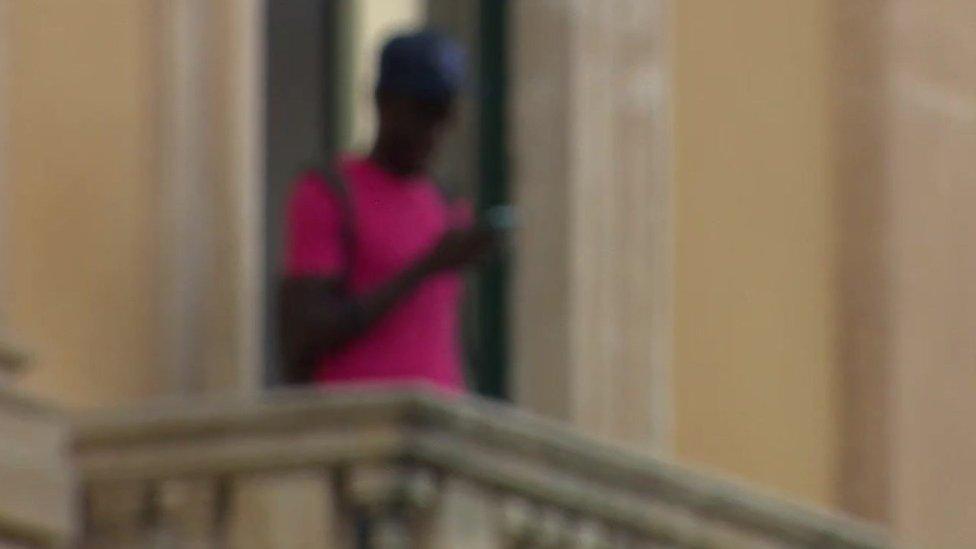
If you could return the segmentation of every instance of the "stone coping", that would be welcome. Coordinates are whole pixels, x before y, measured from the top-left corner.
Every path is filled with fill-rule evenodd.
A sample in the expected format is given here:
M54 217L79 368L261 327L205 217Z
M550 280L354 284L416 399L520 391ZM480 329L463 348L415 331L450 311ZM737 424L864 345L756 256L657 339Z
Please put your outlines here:
M8 547L3 543L14 544L9 547L39 547L49 548L69 547L70 534L33 523L12 518L0 514L0 547Z
M0 547L5 542L27 547L68 547L74 532L73 513L73 478L66 445L68 420L64 413L35 400L4 384L0 384L0 479Z
M752 530L794 545L869 548L890 546L882 530L846 517L811 508L675 464L667 460L596 441L567 426L527 414L511 406L475 398L447 398L421 390L358 391L284 390L260 396L163 401L139 408L91 413L75 422L73 447L82 478L88 481L163 477L173 475L215 474L381 460L407 460L469 478L511 494L590 515L664 539L680 542L694 539L695 520L707 519Z
M37 399L7 384L0 383L0 413L24 415L68 421L68 414L55 406Z

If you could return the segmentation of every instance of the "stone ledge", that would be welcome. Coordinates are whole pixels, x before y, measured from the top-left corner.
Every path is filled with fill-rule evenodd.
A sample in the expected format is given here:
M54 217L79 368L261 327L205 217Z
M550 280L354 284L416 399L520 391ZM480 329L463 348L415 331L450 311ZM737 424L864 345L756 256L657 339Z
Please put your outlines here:
M44 526L40 526L30 521L25 521L8 517L0 511L0 547L9 547L13 548L20 547L42 547L47 548L70 547L69 542L71 538L63 533Z
M233 397L204 401L171 401L137 409L91 415L77 421L73 446L83 479L156 478L191 473L212 474L367 461L409 460L522 498L596 518L641 535L686 546L703 543L710 535L703 523L764 536L792 546L885 547L888 541L880 530L852 520L758 493L754 490L704 475L668 462L590 440L568 427L527 414L510 407L473 398L447 399L420 391L326 391L282 391L263 397Z
M510 458L535 460L613 489L668 503L712 519L729 522L797 543L816 544L827 542L846 547L886 547L886 538L879 528L840 515L802 505L725 479L718 479L668 461L593 440L565 425L531 415L514 408L483 401L471 401L459 406L435 399L424 399L418 403L423 425L440 429L457 439L463 439L474 445L472 452L503 449Z
M68 423L64 416L16 392L9 387L0 384L0 452L0 540L32 547L67 547L75 532L74 481L69 460L67 427Z

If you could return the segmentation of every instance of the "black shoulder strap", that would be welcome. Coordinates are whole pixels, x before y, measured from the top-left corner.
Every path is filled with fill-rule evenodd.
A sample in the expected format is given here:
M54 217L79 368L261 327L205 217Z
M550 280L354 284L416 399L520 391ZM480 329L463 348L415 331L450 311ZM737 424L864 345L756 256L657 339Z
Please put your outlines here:
M446 182L441 179L431 175L431 180L442 198L445 204L452 205L458 202L461 197L457 191L455 186L446 184Z
M352 265L355 255L356 242L355 225L355 213L349 187L341 170L331 164L327 164L319 170L322 180L336 199L342 215L340 233L345 259L345 266L340 278L342 284L345 289L349 289L349 284Z

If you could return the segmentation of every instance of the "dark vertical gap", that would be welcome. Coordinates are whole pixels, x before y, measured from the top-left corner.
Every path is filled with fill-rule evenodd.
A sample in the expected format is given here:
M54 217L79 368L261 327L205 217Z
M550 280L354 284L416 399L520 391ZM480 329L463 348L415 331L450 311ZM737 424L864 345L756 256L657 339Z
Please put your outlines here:
M284 210L292 181L302 167L329 155L336 145L335 133L328 130L336 118L337 92L333 83L338 49L334 44L341 0L287 0L267 3L266 19L267 23L265 131L266 143L265 155L266 177L264 198L265 202L265 307L266 315L264 343L266 360L264 374L265 384L277 384L281 376L277 331L277 293L283 259Z
M887 84L890 49L890 6L884 3L848 3L838 0L831 9L836 10L832 39L832 56L835 129L835 167L838 184L837 207L840 214L839 267L839 330L837 334L841 374L839 378L842 409L839 502L844 511L881 524L892 522L891 489L891 407L888 401L893 382L891 370L892 308L890 260L886 238L890 229L890 193L887 157L886 125L891 107Z
M321 26L323 33L320 79L322 122L320 129L322 146L321 154L323 159L330 159L339 151L340 143L340 133L337 129L341 106L340 87L336 84L342 70L341 59L343 44L339 21L342 15L342 6L343 0L323 0Z
M279 381L280 360L277 342L277 292L283 258L284 210L292 179L303 166L331 158L340 149L348 124L344 110L343 79L348 77L349 15L350 0L290 0L286 2L268 2L267 35L266 154L267 180L265 190L265 288L267 317L265 339L267 361L265 372L266 384L273 385ZM477 0L479 8L479 81L481 85L479 116L478 205L481 210L508 203L508 159L506 138L507 82L507 0ZM487 266L477 281L480 302L477 317L480 356L475 359L474 386L479 393L496 398L508 398L508 368L509 346L507 297L509 268L506 260Z
M479 172L480 176L478 201L480 211L507 203L509 199L508 185L507 120L507 0L481 0L479 22L481 87ZM486 266L479 280L480 303L479 316L482 355L479 359L474 382L479 393L494 398L509 399L509 356L508 309L507 304L509 269L508 261L504 259Z

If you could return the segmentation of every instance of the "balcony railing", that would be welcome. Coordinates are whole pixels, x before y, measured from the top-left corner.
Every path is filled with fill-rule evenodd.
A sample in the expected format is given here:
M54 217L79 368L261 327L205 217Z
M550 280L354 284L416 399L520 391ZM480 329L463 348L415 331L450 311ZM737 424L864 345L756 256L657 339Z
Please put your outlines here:
M73 492L74 484L68 459L67 421L60 415L16 393L4 379L0 379L0 548L41 547L67 547L73 537L75 520Z
M422 392L284 393L262 398L177 402L88 418L78 423L73 450L81 479L85 512L84 539L86 547L231 547L235 548L348 547L400 548L591 547L808 547L871 548L887 546L883 535L869 526L770 497L698 474L664 461L593 442L569 429L498 404L466 399L448 400Z

